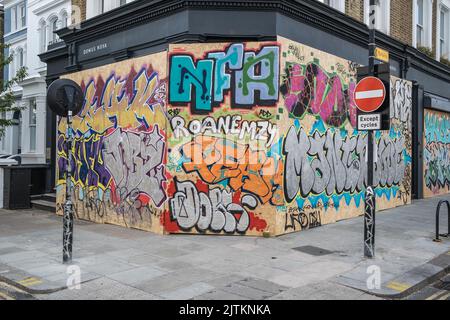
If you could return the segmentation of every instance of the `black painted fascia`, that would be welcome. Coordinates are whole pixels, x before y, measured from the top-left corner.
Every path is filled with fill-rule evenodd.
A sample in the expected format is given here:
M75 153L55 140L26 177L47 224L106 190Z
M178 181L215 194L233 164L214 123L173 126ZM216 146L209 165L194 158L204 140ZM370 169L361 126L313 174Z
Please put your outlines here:
M362 47L367 46L368 35L369 31L365 24L316 0L259 0L237 1L211 1L156 0L150 1L137 0L126 5L87 20L81 23L81 29L73 29L67 28L59 30L58 34L67 44L87 41L98 38L98 34L109 34L119 30L127 29L139 24L144 24L149 21L171 15L182 10L233 10L274 11L321 29L344 40L352 42ZM421 71L437 77L450 83L450 68L420 52L416 49L397 40L377 30L377 45L388 50L393 58L398 60L405 69L412 66ZM233 39L229 36L206 33L202 35L185 35L192 39L198 38L205 41L226 38ZM246 35L251 39L258 37L262 39L277 37L273 35ZM42 58L45 62L50 55L43 54ZM245 35L239 35L235 38L245 38Z

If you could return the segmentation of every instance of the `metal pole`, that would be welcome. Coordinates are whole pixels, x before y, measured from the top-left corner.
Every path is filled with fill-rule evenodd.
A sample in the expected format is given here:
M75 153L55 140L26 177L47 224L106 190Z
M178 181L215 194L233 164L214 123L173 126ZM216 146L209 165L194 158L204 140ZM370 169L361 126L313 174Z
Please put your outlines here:
M364 255L368 258L373 258L375 255L375 218L376 202L373 184L374 142L373 131L368 131L368 143L367 147L368 159L368 166L367 187L365 197L364 233ZM376 7L375 0L370 0L369 13L369 76L374 76L375 72L374 68L375 52L376 45L375 42L375 29L376 23L375 19Z
M70 264L72 261L72 254L73 232L73 206L71 194L71 173L72 169L71 165L72 153L72 110L69 109L67 119L67 131L66 135L67 151L67 157L66 184L66 199L64 207L63 224L63 264Z

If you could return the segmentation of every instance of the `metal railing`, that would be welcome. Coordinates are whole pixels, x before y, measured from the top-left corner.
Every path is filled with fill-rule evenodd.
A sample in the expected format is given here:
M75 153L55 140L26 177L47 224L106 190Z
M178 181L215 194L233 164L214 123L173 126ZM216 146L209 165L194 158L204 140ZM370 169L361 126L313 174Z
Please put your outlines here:
M438 204L436 211L436 235L435 239L432 240L436 242L440 242L443 241L439 238L442 237L449 237L450 233L450 202L447 200L441 200ZM448 220L448 227L447 234L441 234L439 233L440 221L439 216L440 218L440 211L443 204L446 204L447 206Z

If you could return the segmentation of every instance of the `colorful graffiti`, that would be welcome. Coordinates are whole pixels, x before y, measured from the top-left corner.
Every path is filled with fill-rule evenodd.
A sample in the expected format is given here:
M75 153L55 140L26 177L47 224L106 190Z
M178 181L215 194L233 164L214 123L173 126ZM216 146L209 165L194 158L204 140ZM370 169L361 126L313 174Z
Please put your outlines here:
M203 55L207 58L195 58L189 54L173 53L170 58L170 79L169 102L173 105L179 104L184 105L190 102L192 113L210 113L214 107L223 103L226 92L231 91L232 107L251 108L257 105L274 105L278 102L279 60L279 47L275 45L263 45L259 50L248 50L242 42L230 45L223 50L211 51Z
M93 70L85 71L69 76L80 84L85 94L85 102L82 111L74 117L73 132L74 139L72 165L72 180L76 211L79 218L98 222L111 223L148 230L157 231L163 227L153 225L152 222L166 201L167 195L165 188L166 177L165 173L166 139L165 132L166 128L164 111L166 95L165 69L161 72L153 69L152 65L162 66L166 59L165 53L132 60L124 64L116 64ZM66 124L63 120L59 124L58 157L58 203L62 203L65 181L65 172L67 165L67 147L65 141ZM139 72L134 71L139 68Z
M335 72L331 73L326 72L317 62L312 62L305 65L294 63L287 63L280 90L284 98L285 106L291 115L296 118L302 118L307 113L320 116L327 126L342 127L348 119L352 126L356 128L356 106L354 102L353 96L356 85L354 81L348 83L344 83L342 78Z
M278 36L277 42L171 44L169 51L76 73L68 77L81 84L85 94L84 108L74 119L73 157L71 161L74 204L78 218L103 223L109 223L161 233L188 233L238 235L278 235L316 227L362 214L367 180L367 134L356 131L356 108L352 98L356 79L356 69L353 63ZM407 203L411 200L411 83L397 78L391 78L391 131L376 133L374 174L377 208L384 209ZM440 136L434 140L429 139L426 182L430 185L447 186L449 172L443 169L448 163L448 141ZM65 140L66 125L60 120L58 146L58 213L62 211L65 188L64 174L68 164ZM439 134L448 129L430 117L428 128L435 128Z
M279 158L268 156L266 150L252 150L249 146L236 143L225 138L220 138L205 136L196 136L191 142L183 146L181 150L182 154L186 160L183 164L183 169L188 173L196 172L201 179L209 184L214 184L223 183L228 186L234 191L241 191L248 192L255 196L264 204L270 201L273 205L279 205L283 203L281 182L282 172L282 166Z
M279 228L279 232L290 232L333 222L363 214L364 207L364 196L367 185L367 137L365 133L356 131L356 108L353 98L356 80L356 68L352 63L317 50L282 39L282 65L285 73L281 76L280 90L287 115L283 119L289 124L282 126L284 167L283 186L285 205L277 210L285 219L284 228ZM390 131L376 133L374 151L377 160L374 164L374 182L378 208L384 209L411 202L411 138L411 115L412 101L411 96L412 86L410 82L393 78L391 92L392 127Z
M428 197L435 195L450 193L450 115L443 112L429 110L425 110L424 157L424 176L425 196Z
M214 232L224 232L228 234L237 233L245 233L251 226L251 219L254 219L253 214L248 213L248 209L252 210L257 208L257 199L253 196L248 194L239 199L239 195L234 194L220 188L215 188L209 189L208 185L201 182L195 184L191 181L179 182L175 180L176 190L174 196L170 201L170 205L171 219L177 221L179 227L184 230L188 230L195 228L200 232L204 232L207 230Z
M130 132L117 129L106 137L105 136L103 154L104 162L114 181L115 187L122 191L120 193L126 197L133 193L143 193L149 196L157 207L160 207L166 199L166 194L162 183L165 181L163 161L165 148L165 143L157 125L156 124L151 132Z
M311 195L322 195L330 198L334 195L339 196L346 192L351 194L363 192L367 185L367 136L360 134L348 134L344 131L329 129L322 134L316 129L308 134L302 127L298 133L295 127L291 127L286 137L284 145L285 165L285 172L284 179L286 201L292 202L299 192L305 198ZM375 148L375 154L379 155L374 167L374 185L382 187L389 187L398 186L403 180L406 165L404 155L405 144L404 137L400 136L392 139L384 135L379 135ZM318 120L316 127L323 126L322 120ZM339 206L339 202L335 202L335 206Z

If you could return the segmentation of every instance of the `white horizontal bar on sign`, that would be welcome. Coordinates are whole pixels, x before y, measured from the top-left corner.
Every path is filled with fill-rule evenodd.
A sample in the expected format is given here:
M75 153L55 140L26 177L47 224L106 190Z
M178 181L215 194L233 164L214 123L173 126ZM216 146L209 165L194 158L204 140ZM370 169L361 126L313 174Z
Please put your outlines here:
M361 99L378 98L383 97L384 93L384 90L381 89L379 90L364 91L358 92L356 94L356 99Z

